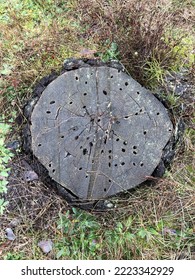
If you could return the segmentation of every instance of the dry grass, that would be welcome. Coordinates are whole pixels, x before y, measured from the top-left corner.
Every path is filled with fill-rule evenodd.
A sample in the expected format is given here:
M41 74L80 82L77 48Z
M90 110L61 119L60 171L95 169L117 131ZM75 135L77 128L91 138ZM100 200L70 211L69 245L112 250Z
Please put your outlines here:
M102 52L106 52L112 42L116 43L120 52L120 59L132 76L144 85L151 86L150 80L154 81L151 65L156 64L155 71L159 70L164 74L165 70L170 70L174 68L180 67L184 59L179 51L175 51L175 47L182 43L182 38L187 36L189 31L194 25L193 17L195 14L195 10L190 4L177 7L170 1L165 0L139 1L132 0L128 1L117 0L111 1L101 1L89 0L78 4L82 24L87 27L82 36L87 39L92 37L95 42L102 46L103 41L105 44L104 49L101 49ZM183 27L183 32L180 31Z

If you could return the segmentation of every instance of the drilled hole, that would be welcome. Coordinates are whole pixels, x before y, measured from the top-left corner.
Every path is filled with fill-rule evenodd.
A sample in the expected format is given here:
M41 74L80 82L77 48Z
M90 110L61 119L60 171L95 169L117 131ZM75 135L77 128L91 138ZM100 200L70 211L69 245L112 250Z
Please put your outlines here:
M98 119L98 122L102 121L100 120L102 119Z
M50 162L48 166L51 167L52 165Z
M112 182L109 178L109 182L111 183Z
M53 169L52 172L55 173L55 171L57 170Z
M170 128L169 131L170 132L173 130Z
M107 95L107 91L103 90L103 94L106 95Z
M50 111L46 111L47 114L50 114L52 112Z
M133 162L133 165L136 166L136 164L137 163Z
M136 115L138 115L137 111L135 114Z
M41 144L40 142L38 145L39 147L43 145Z
M142 161L140 164L141 167L144 165Z
M112 150L107 151L110 153L112 153Z
M112 156L110 154L108 158L111 159L112 159Z
M140 93L138 90L137 92L138 96Z
M87 106L83 106L83 109L87 108L85 107Z
M70 105L74 103L72 102L71 100L69 103Z
M122 152L123 152L127 151L123 148L122 147Z
M115 164L114 166L117 167L119 165Z
M122 91L122 88L119 88L120 91Z
M156 115L159 115L161 113L157 112Z
M146 135L147 133L147 131L144 131L143 134Z
M109 161L108 166L111 167L111 163Z
M144 111L142 110L144 109L140 109L140 112Z
M92 148L93 144L91 141L89 144Z
M88 94L86 93L82 94L85 96Z
M104 152L104 150L101 150L101 154L105 153Z
M133 155L134 153L136 156L137 152L138 151L133 151Z
M126 145L127 145L127 141L124 141L123 144Z
M71 155L69 152L65 152L65 158Z
M121 165L124 166L125 164L125 162L121 162Z
M85 85L86 84L89 82L85 81Z
M75 136L75 140L78 140L79 136Z
M104 188L104 192L108 191L106 190L108 189Z
M126 116L123 118L127 119L130 117L128 116Z
M86 155L88 151L87 151L86 147L84 150L83 148L83 155Z
M54 104L56 102L54 101L50 101L50 104Z
M128 86L128 82L125 82L125 86Z
M75 79L78 80L79 79L76 75Z
M80 146L80 149L84 148L82 147L84 146Z
M120 139L118 138L116 139L117 143Z
M109 77L112 78L113 78L113 74L112 76Z
M118 70L118 73L122 72L120 71L122 70Z
M79 170L82 170L82 167L80 167Z
M88 175L84 176L87 178L88 178Z
M133 149L137 149L137 146L133 146Z
M64 137L64 135L61 135L62 140Z

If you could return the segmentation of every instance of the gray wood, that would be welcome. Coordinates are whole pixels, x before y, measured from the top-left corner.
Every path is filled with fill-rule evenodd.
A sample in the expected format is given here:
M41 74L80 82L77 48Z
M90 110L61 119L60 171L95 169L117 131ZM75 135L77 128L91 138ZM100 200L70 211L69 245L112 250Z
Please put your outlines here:
M103 66L101 67L86 67L64 73L48 85L43 92L32 113L31 120L32 149L34 154L38 159L48 170L51 177L64 187L68 189L81 199L98 199L107 197L132 188L146 180L153 172L161 160L163 149L170 138L173 128L166 109L153 94L144 88L129 76L119 70Z

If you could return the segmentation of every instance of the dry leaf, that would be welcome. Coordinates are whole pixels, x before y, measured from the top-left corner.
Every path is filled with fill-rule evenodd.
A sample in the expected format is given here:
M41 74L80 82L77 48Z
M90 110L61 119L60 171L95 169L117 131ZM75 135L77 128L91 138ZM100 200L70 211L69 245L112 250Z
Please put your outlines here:
M11 228L8 228L4 231L6 231L6 235L7 239L12 241L16 239L16 237Z
M79 54L80 54L81 57L94 58L94 54L98 51L94 50L86 49L82 49Z
M52 249L53 245L53 242L50 240L43 240L39 242L38 245L45 254L49 253Z
M37 173L36 173L33 171L25 171L24 174L24 180L28 182L36 180L38 180L38 176Z

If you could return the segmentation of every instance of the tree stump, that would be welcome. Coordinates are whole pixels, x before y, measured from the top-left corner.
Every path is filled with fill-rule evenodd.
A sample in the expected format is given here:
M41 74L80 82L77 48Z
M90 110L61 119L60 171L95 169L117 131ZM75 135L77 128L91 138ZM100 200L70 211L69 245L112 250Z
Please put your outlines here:
M121 70L104 65L83 67L65 72L52 81L43 91L32 111L30 128L32 153L48 171L48 175L63 188L67 190L80 200L97 200L106 198L135 187L148 179L160 163L164 149L173 132L173 126L166 108L154 95Z

